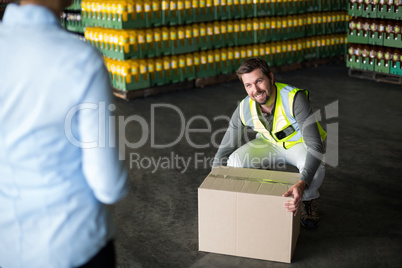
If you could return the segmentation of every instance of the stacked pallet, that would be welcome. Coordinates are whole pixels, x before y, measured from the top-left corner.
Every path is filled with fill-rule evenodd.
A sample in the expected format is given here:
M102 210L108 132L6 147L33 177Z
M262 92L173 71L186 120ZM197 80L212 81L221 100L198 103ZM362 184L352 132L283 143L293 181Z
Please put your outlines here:
M348 44L347 66L351 69L349 73L353 76L378 80L399 84L402 79L398 79L402 74L402 35L401 31L402 23L402 1L377 2L368 0L364 2L351 0L348 11L349 15L353 17L349 22L349 29L347 38L349 45ZM384 78L389 77L389 79Z
M346 5L328 0L306 1L248 1L160 0L91 1L83 0L82 5L82 21L86 26L85 37L88 42L95 46L103 53L114 87L123 91L128 91L186 81L223 74L232 73L246 57L262 57L272 66L301 62L307 59L325 57L344 54L346 41L345 28L349 19L345 11Z

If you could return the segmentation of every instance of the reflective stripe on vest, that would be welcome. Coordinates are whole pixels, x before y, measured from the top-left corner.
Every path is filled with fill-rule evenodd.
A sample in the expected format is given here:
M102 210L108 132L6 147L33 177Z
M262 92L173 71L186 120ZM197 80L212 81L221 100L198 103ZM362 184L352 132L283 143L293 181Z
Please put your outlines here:
M304 141L299 127L293 114L293 108L294 98L297 92L302 91L308 96L308 91L296 88L292 86L280 83L275 83L277 89L274 115L271 132L268 131L262 119L262 114L259 105L248 96L240 102L240 116L243 124L250 127L255 131L260 133L265 139L273 143L275 143L287 149L296 144ZM322 139L324 140L326 136L326 133L317 121L317 125Z

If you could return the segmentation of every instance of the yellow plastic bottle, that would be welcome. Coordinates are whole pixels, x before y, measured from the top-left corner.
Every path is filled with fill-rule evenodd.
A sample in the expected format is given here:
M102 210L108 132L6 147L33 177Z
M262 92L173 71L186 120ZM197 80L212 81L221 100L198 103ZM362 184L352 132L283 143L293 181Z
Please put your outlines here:
M130 84L132 79L131 74L131 65L126 61L124 61L122 62L121 73L123 77L123 81L128 84Z
M247 51L247 47L246 46L242 46L240 47L241 59L245 60L247 57L247 53L248 55Z
M116 72L116 80L120 83L124 82L123 81L123 79L121 71L122 64L121 63L119 60L116 60L115 64L116 70L115 68ZM124 88L121 84L120 87L121 89L125 89Z
M186 35L185 28L182 26L180 26L176 28L177 30L177 35L178 43L180 46L184 46L185 44L185 33Z
M184 16L184 12L185 6L184 0L177 0L177 16L182 17Z
M227 41L228 45L233 45L234 43L234 24L233 20L229 20L228 22L227 20Z
M240 20L240 31L243 36L246 32L247 30L247 21L245 19L241 19L243 20Z
M185 54L186 62L186 67L190 69L190 71L193 66L194 64L193 60L194 61L193 57L194 59L193 53L187 53L189 54Z
M235 48L234 46L234 59L239 60L242 58L241 52L241 48L240 46L236 46Z
M269 36L272 31L271 26L272 28L271 21L272 23L272 18L268 17L267 18L263 18L265 24L266 34Z
M199 38L201 46L205 46L207 41L207 27L205 23L200 23L199 26Z
M209 39L209 41L213 42L211 41L213 41L214 31L214 24L212 22L208 22L206 25L207 35Z
M252 19L247 19L246 22L246 31L248 35L248 36L252 37L254 30L254 20ZM258 27L258 22L257 24L257 29ZM251 39L250 41L252 41Z
M203 50L200 54L200 68L205 70L207 68L208 60L207 53L204 51Z
M195 21L198 21L200 20L197 20L197 16L202 13L201 10L200 5L200 1L198 0L191 0L192 2L192 9L194 12L195 17Z
M111 79L114 86L116 85L114 84L116 80L116 71L115 60L109 59L109 70Z
M108 1L98 1L98 9L99 15L98 19L105 21L107 20L107 5Z
M249 58L253 57L253 47L252 45L248 45L246 46L247 54L247 58Z
M234 20L233 23L234 35L236 40L241 38L241 25L240 20Z
M159 57L155 59L155 78L157 74L158 75L158 79L163 80L164 76L163 71L164 73L163 64L163 59L160 57ZM162 84L165 82L163 81L155 81L156 84Z
M233 70L234 68L234 51L233 47L229 47L227 50L227 54L228 68L229 70Z
M96 47L100 47L99 40L99 31L96 29L94 29L93 36L94 43Z
M193 59L192 61L193 63L195 75L197 78L197 71L200 71L201 59L200 53L198 52L193 52L195 53L191 53L191 55Z
M139 60L139 64L140 74L141 74L143 79L146 80L148 80L147 62L145 59L141 59Z
M221 68L223 68L227 69L229 65L228 60L228 50L227 48L223 48L219 50L220 56Z
M186 56L182 54L178 56L178 67L180 78L180 80L184 80L186 78L185 76L187 75L186 62Z
M228 43L227 26L227 21L221 21L219 24L220 29L220 33L221 37L222 46L226 46Z
M151 4L153 16L154 16L153 19L157 20L155 21L160 21L161 19L161 1L159 0L151 0Z
M171 14L173 15L174 21L177 21L177 0L170 0L169 7Z
M137 60L130 60L127 62L129 62L131 69L131 75L132 75L134 80L137 82L140 80L140 76L139 65Z
M162 58L163 62L163 68L165 75L169 77L170 79L171 73L171 61L169 56L165 56Z
M121 36L120 34L121 39L121 43L124 49L124 53L128 53L130 52L130 48L129 35L127 31L125 30L121 30Z
M146 39L146 47L147 47L151 49L151 51L148 51L148 53L155 52L155 48L154 33L155 33L154 29L147 28L145 31Z
M135 3L136 13L135 11L136 16L135 14L135 19L143 20L145 19L144 8L144 4L143 0L136 0Z
M139 48L141 48L140 54L139 57L143 57L146 51L146 35L144 30L137 30L137 41Z
M221 22L219 21L215 21L213 24L213 33L215 41L215 45L217 46L221 46L223 43L223 38L221 32Z
M213 62L215 62L217 71L219 74L221 71L222 66L221 63L222 65L221 58L221 51L218 49L216 49L211 51L213 55Z
M147 64L147 68L150 80L153 85L155 84L156 72L155 59L153 58L150 58L146 59Z
M273 36L277 36L278 32L277 30L278 26L277 24L278 20L277 17L275 17L270 20L271 29L271 33Z
M193 24L192 27L192 34L194 41L194 45L200 44L201 43L200 38L200 25L198 24ZM198 47L197 48L198 50Z
M170 0L161 0L161 8L163 17L166 18L168 17L170 8Z
M191 25L187 25L184 27L185 35L185 40L187 40L187 44L191 46L193 51L197 49L193 47L194 42L193 41L193 29Z
M170 40L172 45L175 47L177 47L177 28L175 27L170 27L169 30L169 40Z
M129 43L131 47L131 51L135 52L138 51L138 40L137 31L135 30L130 30L128 31L129 37Z
M252 56L255 57L259 57L260 55L259 45L258 44L254 44L253 46L252 44Z
M162 46L162 33L160 28L155 28L153 29L154 35L154 39L153 37L155 45L153 46L157 49L160 49ZM158 50L157 53L159 54Z
M184 0L184 10L185 12L188 16L192 16L193 14L193 10L192 1L190 0Z
M207 53L207 61L209 65L210 69L211 68L215 67L212 65L215 63L215 59L214 50L208 50Z
M86 0L82 0L81 5L81 10L82 18L88 18L88 11L87 2Z

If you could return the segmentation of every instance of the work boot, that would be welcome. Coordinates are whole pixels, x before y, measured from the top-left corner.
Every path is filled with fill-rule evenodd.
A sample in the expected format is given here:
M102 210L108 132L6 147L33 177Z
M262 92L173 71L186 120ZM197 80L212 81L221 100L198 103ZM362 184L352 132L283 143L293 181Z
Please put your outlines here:
M317 212L317 208L316 199L312 199L314 200L306 201L302 201L301 206L301 224L304 228L309 229L315 229L318 227L319 223L319 216Z

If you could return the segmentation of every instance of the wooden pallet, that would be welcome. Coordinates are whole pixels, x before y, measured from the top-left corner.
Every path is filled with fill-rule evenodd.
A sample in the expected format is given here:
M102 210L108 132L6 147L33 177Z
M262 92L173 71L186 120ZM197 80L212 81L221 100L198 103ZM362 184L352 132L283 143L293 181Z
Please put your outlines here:
M394 84L398 84L402 85L402 76L398 75L382 73L372 71L368 71L359 69L356 69L350 68L348 72L349 76L358 78L363 79L373 80L373 81L390 83Z
M136 90L124 91L113 88L113 93L115 96L128 101L128 100L133 99L143 98L154 95L166 93L171 92L178 91L186 89L194 88L194 81L185 81L187 82L183 82L168 84L166 85L149 88Z
M129 91L122 91L117 89L113 89L114 95L125 100L148 97L149 96L182 90L192 88L202 88L206 86L214 85L228 82L238 80L237 74L231 73L229 74L222 74L210 77L198 78L194 80L183 82L165 85L144 89L135 90ZM316 67L320 65L328 64L334 62L344 62L344 55L340 56L337 56L319 59L315 59L301 62L302 63L295 63L272 67L271 70L274 73L286 72L311 67Z

